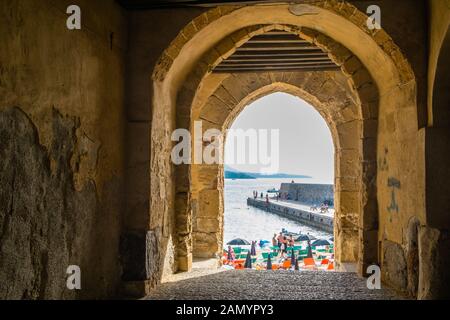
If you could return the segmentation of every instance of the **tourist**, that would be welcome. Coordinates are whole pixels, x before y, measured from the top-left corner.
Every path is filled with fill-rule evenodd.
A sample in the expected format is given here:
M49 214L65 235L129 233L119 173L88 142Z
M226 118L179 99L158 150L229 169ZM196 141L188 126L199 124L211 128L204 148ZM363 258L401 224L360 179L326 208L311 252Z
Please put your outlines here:
M262 191L260 197L263 198L263 194Z
M277 238L277 245L281 250L281 246L283 237L282 232L280 232Z
M287 253L287 251L288 241L286 236L284 236L282 240L283 252L286 253Z
M277 235L275 233L272 239L272 245L273 247L277 247L278 245Z
M234 261L235 259L235 254L233 248L230 246L228 246L228 251L227 260L230 261Z
M266 203L269 203L269 198L267 193L266 196Z
M292 234L289 238L289 246L292 247L294 246L294 240Z
M284 257L284 253L286 252L286 245L283 241L282 243L281 241L280 248L281 257Z

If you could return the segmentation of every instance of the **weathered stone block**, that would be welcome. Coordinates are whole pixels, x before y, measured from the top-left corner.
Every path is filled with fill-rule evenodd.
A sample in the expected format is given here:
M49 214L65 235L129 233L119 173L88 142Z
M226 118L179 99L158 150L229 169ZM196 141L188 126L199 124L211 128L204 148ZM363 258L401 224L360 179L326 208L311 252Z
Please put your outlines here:
M222 202L222 192L219 190L203 190L199 192L199 208L198 217L212 218L216 218L221 210Z
M120 245L121 259L123 271L122 274L122 280L127 281L141 281L151 279L152 275L158 263L158 254L157 254L159 243L154 233L149 231L129 231L121 234Z
M216 217L216 219L212 219L198 218L196 222L196 226L198 231L203 232L218 232L220 226L219 221Z
M192 254L189 254L185 256L178 256L178 271L184 271L186 272L191 270L192 268Z
M450 299L450 277L448 271L448 267L450 264L450 236L448 230L441 230L424 226L419 228L419 270L420 274L419 278L418 295L418 299Z
M343 65L342 66L344 72L350 75L351 75L355 74L358 70L363 69L363 66L361 62L356 56L352 56L352 57L345 61Z
M383 257L381 270L382 274L382 279L391 285L398 290L402 291L406 291L407 287L407 272L406 261L404 251L402 247L398 244L394 242L388 240L384 240L382 246L383 244Z
M336 207L337 205L340 209L341 213L345 214L350 213L355 213L355 214L359 212L360 203L359 194L358 192L342 191L341 191L339 195L336 200L337 200Z

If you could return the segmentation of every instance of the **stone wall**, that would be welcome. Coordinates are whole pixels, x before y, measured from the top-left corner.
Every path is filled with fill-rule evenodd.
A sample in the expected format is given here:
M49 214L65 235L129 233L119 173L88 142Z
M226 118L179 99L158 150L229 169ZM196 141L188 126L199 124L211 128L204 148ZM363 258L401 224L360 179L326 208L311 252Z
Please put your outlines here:
M292 183L282 183L280 190L280 196L284 198L289 195L289 200L297 201L303 204L314 205L320 205L326 201L331 201L333 204L334 194L334 190L333 185L323 184L314 184Z
M420 129L420 144L419 149L422 155L419 164L421 170L419 176L423 192L420 196L420 204L421 220L417 230L418 236L418 247L417 251L418 259L418 278L415 284L418 289L418 298L423 299L450 298L450 274L447 269L450 264L450 203L448 193L441 190L448 190L448 182L450 178L450 169L448 165L450 157L450 114L449 110L450 98L450 1L429 1L429 17L430 25L428 31L429 50L428 89L428 117L427 126Z
M45 299L104 298L117 296L120 283L121 267L119 260L119 238L122 216L124 133L124 53L126 41L126 20L122 10L112 1L83 1L26 0L26 1L0 1L0 39L3 44L0 51L0 299ZM66 26L66 9L69 4L78 4L82 11L82 30L69 31ZM82 290L69 291L66 287L66 270L69 265L80 265Z
M251 198L247 198L247 204L273 213L287 218L292 220L301 222L302 223L328 232L333 234L334 218L332 217L317 213L310 212L296 208L294 208L275 202L271 201L268 203L264 200L255 199Z

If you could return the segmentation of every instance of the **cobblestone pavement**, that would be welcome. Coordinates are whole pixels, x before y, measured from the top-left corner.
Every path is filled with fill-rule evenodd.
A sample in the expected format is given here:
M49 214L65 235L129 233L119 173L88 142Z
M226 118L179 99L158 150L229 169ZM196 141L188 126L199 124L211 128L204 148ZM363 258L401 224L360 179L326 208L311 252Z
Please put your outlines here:
M365 279L359 277L354 273L344 272L280 271L233 270L218 272L219 269L206 271L201 269L196 269L189 273L180 274L157 288L145 299L184 300L214 300L218 299L231 300L264 300L279 299L282 291L282 299L297 300L332 299L366 300L371 299L399 299L389 289L373 290L367 289Z

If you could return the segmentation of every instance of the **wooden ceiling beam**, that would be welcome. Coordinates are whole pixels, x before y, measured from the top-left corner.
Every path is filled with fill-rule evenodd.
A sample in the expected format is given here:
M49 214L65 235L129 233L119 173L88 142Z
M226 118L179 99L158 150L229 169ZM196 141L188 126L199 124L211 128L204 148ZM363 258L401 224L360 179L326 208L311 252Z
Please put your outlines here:
M304 61L284 62L286 61L278 62L274 62L270 63L264 62L249 62L245 61L239 62L226 62L226 61L219 66L221 67L237 67L258 66L296 66L311 65L315 66L320 65L333 65L335 64L331 61L325 61L321 62L315 61Z
M301 57L282 56L276 57L234 57L232 56L223 61L224 63L233 62L263 62L267 63L278 62L286 61L284 62L307 61L323 61L332 62L329 57L324 56L320 57L309 56Z
M261 51L286 50L299 50L297 49L306 50L316 50L319 48L309 43L278 43L274 44L266 43L253 43L247 42L242 46L238 48L237 47L237 51L247 51L252 50L257 51L257 50Z
M271 51L237 51L229 57L235 58L248 57L266 58L265 57L269 58L276 57L309 57L307 56L316 57L328 57L328 54L324 52L319 49L317 52L311 51L300 51L296 50L290 51L275 52Z
M213 70L213 73L246 73L269 72L280 72L311 71L338 71L341 69L335 65L333 66L328 66L312 67L308 66L302 67L297 66L293 67L270 67L248 68L217 68Z

